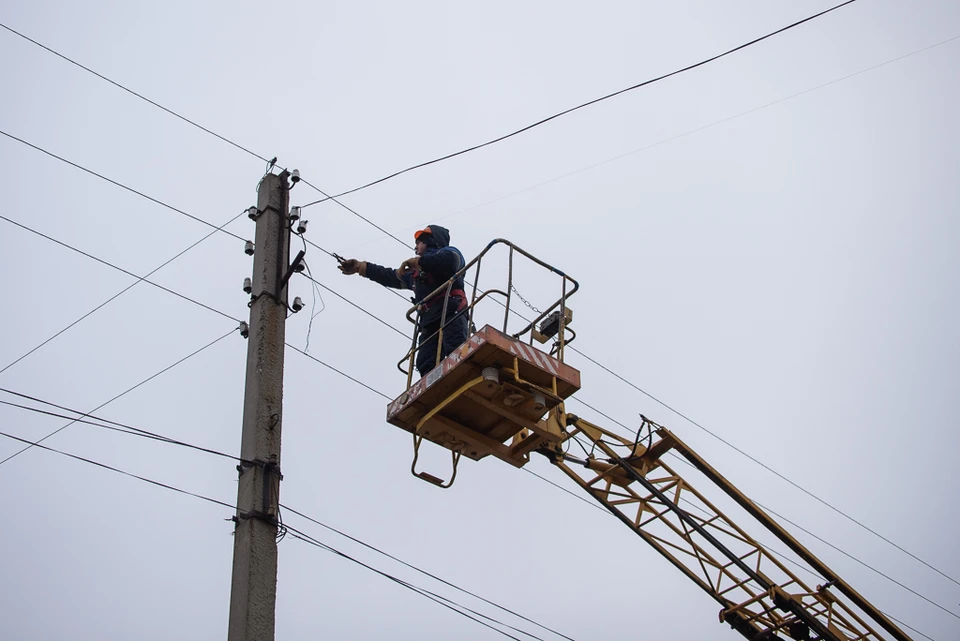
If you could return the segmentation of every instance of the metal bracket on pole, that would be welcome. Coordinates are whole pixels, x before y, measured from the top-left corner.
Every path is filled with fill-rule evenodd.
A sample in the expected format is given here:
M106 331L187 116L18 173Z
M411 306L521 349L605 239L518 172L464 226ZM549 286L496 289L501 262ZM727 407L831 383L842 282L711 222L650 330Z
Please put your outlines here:
M283 289L287 284L290 278L294 272L298 271L297 268L301 263L305 255L305 250L300 250L293 261L291 263L286 272L283 276L280 283L277 294L277 300L280 301Z

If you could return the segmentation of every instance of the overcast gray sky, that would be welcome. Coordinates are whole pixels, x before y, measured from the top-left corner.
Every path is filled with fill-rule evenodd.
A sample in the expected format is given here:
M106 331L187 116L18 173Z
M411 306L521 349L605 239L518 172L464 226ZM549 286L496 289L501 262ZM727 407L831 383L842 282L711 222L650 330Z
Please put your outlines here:
M442 222L468 258L495 237L506 237L578 278L582 289L572 300L578 349L954 579L960 579L956 509L960 352L957 292L960 125L957 120L960 6L946 0L862 1L699 69L593 106L491 147L398 178L342 199L345 204L402 239L427 223ZM493 137L571 106L693 63L826 8L834 3L769 1L395 3L391 2L52 2L5 2L1 22L288 168L332 194ZM619 522L531 475L494 460L463 462L454 488L443 492L410 476L410 435L386 424L384 398L288 349L281 502L581 641L623 634L649 639L733 639L737 634L717 622L717 605ZM8 507L0 538L0 637L7 639L217 639L226 637L232 550L230 510L35 448L0 466ZM252 204L265 163L0 29L0 129L219 226ZM631 427L642 413L674 430L750 496L944 608L937 607L791 526L790 530L877 606L938 641L960 638L960 586L874 536L575 353L567 361L582 371L582 399ZM87 411L230 331L235 323L143 282L0 375L0 386ZM209 228L0 135L3 215L141 276L207 234ZM495 639L500 635L341 558L289 537L280 544L277 639ZM0 369L135 280L0 219L0 268L6 274ZM238 452L246 342L235 333L99 411L97 415L229 453ZM235 502L235 462L160 443L75 424L47 441L51 446L229 503ZM402 392L405 339L326 292L310 338L310 354L391 397ZM241 283L252 267L238 240L218 233L150 278L239 319L248 313ZM311 240L341 254L395 266L411 252L349 212L329 202L305 210ZM307 258L316 279L403 330L404 301L359 278L343 278L329 257L312 249ZM290 514L287 522L370 564L514 625L523 623ZM65 422L3 405L3 432L39 439ZM548 281L524 270L516 288L541 308L557 296ZM288 321L288 341L303 348L309 317L301 313ZM529 468L566 487L571 485L544 459ZM424 452L426 468L445 473L446 450ZM243 216L226 229L251 239L254 225ZM292 192L293 205L320 197L302 183ZM313 304L308 281L296 278L291 293ZM572 401L569 409L613 429L612 423ZM21 447L0 437L0 460Z

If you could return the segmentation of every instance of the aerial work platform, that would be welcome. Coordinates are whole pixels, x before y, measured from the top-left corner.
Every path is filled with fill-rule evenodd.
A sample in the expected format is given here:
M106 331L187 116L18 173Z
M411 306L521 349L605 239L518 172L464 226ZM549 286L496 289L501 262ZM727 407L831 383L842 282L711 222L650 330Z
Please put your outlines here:
M530 451L558 445L564 439L564 426L549 413L580 388L580 372L564 363L564 347L577 336L569 327L573 315L566 300L578 290L579 284L571 277L506 240L494 239L472 260L422 300L444 300L439 330L429 336L421 335L420 315L427 306L421 302L408 310L407 319L415 326L411 346L397 366L408 377L405 391L387 406L387 422L413 434L414 456L411 472L416 476L443 488L452 485L461 455L476 460L492 455L519 468L529 461ZM542 312L521 296L515 286L515 254L525 258L560 279L559 297ZM420 445L425 439L452 451L453 472L448 482L416 469ZM482 259L495 247L507 247L506 284L481 288L480 267ZM444 330L452 321L467 316L468 339L441 360ZM475 314L479 303L492 300L501 306L504 321L500 330L486 323L479 331L474 328ZM426 344L437 350L433 369L415 383L412 377L421 347ZM447 309L452 289L458 278L472 286L469 304L458 309ZM510 309L513 293L537 316L531 320ZM512 315L526 323L518 332L507 332ZM553 341L548 353L533 346L534 339L544 345ZM467 281L468 271L475 268L473 282Z
M533 449L560 442L563 434L555 427L551 430L542 417L580 388L580 372L574 368L524 342L487 325L475 333L463 344L388 406L387 419L389 423L474 460L493 455L519 468L526 463Z

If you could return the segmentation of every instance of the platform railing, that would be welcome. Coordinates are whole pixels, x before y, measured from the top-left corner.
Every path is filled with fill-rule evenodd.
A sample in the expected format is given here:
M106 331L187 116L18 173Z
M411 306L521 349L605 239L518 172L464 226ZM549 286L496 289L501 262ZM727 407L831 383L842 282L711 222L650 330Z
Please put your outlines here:
M518 254L561 277L561 293L558 299L531 321L520 331L512 335L518 339L529 333L529 344L533 343L533 329L555 311L559 311L559 327L556 335L558 339L550 353L556 353L558 360L563 361L565 345L575 338L575 333L566 328L567 299L579 290L579 283L567 274L505 239L498 238L493 240L476 256L446 281L407 311L406 319L415 326L409 351L398 361L398 369L407 375L407 390L412 385L415 361L421 346L435 336L437 337L437 348L434 366L439 364L442 351L444 329L464 313L468 316L468 338L475 333L474 312L478 303L488 296L502 296L505 301L500 303L504 308L503 333L507 333L508 323L511 310L511 293L513 289L513 271L514 253ZM482 259L495 245L506 245L509 249L507 283L506 291L492 288L478 292ZM440 328L428 337L420 338L420 325L419 320L424 309L424 301L429 301L440 295L444 297ZM449 295L456 280L461 277L465 278L471 269L475 269L470 302L465 308L449 315ZM569 340L566 336L567 330L573 335Z

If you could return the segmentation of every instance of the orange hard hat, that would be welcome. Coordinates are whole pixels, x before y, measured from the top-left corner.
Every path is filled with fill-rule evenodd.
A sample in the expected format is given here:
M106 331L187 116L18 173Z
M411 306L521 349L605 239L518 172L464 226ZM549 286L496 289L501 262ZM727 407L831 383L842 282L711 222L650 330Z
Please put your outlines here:
M419 240L420 236L424 234L432 234L432 229L428 226L423 229L416 231L414 234L415 242Z

